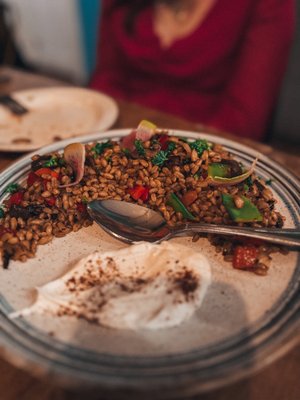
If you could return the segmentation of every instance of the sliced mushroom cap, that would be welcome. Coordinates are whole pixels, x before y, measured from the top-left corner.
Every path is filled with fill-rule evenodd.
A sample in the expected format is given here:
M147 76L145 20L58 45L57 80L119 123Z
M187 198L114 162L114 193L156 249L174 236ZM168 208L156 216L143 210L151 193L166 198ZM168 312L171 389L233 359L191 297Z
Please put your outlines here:
M65 147L64 152L64 158L68 166L69 165L70 165L75 174L75 181L71 183L65 185L61 185L60 188L72 186L77 184L80 182L84 175L85 155L85 147L83 144L79 143L72 143Z

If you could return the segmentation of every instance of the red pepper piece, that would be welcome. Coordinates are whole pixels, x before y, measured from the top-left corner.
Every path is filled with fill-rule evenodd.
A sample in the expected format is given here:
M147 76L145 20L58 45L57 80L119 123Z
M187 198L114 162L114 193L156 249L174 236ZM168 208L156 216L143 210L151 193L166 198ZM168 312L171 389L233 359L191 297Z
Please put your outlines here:
M85 213L87 212L87 208L86 204L81 202L82 203L78 203L77 206L77 210L81 213Z
M149 196L149 190L150 190L146 185L144 188L144 191L140 197L141 200L145 202L146 201L148 200Z
M49 175L50 176L49 178L50 180L52 176L53 177L57 179L58 179L59 175L56 171L52 170L49 168L41 168L37 170L36 169L35 174L39 176L45 175Z
M35 182L40 180L40 177L37 175L32 171L31 171L28 176L27 181L27 185L28 187L33 185Z
M162 150L166 150L168 147L169 135L165 134L163 134L158 137L158 142L160 143L161 149Z
M46 198L45 201L47 204L47 205L51 207L55 205L56 201L56 198L53 196Z
M252 268L254 267L257 260L258 254L258 249L254 246L237 246L234 251L233 260L233 267L237 269L247 269Z
M24 195L24 193L20 191L13 193L9 199L8 200L8 205L9 207L13 205L20 205L21 201L22 202Z
M132 189L128 189L128 191L131 196L134 200L138 200L140 198L144 191L144 187L141 185L135 185Z
M135 185L132 189L128 189L128 192L134 200L136 200L140 199L144 201L147 201L149 196L149 188L146 186L139 185Z

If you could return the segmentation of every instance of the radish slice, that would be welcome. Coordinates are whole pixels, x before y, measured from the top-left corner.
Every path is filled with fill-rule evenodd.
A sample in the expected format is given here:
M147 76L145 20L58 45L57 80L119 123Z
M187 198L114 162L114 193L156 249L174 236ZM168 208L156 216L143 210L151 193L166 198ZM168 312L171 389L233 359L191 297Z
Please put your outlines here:
M154 134L157 127L156 125L146 120L142 120L138 126L136 132L136 139L141 141L144 142L150 139L153 135Z
M133 151L135 148L134 144L136 139L136 130L133 130L129 135L125 136L121 139L121 143L122 147L131 151Z
M215 176L213 177L208 177L207 180L210 185L215 186L223 185L224 186L228 185L228 186L237 184L242 182L248 178L250 176L251 176L254 171L258 159L256 158L253 162L249 170L242 174L231 178L227 178Z
M142 120L139 124L137 128L133 130L130 134L122 138L121 143L123 147L131 151L135 150L135 140L142 140L140 141L144 142L148 141L155 133L155 132L157 128L154 124L146 120Z
M71 166L76 175L75 181L71 183L64 185L58 186L61 188L73 186L79 183L83 177L84 175L85 153L85 147L83 144L79 143L72 143L65 147L64 152L64 158L67 164Z

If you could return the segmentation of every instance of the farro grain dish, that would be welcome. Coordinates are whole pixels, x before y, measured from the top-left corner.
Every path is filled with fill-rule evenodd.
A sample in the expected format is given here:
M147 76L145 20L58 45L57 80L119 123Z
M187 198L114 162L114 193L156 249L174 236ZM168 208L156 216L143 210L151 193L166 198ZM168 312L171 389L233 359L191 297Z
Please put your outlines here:
M24 262L35 255L38 245L49 243L55 237L59 238L93 224L86 210L86 205L89 201L97 199L113 199L137 203L160 212L170 225L179 224L186 220L229 225L249 226L282 227L285 219L275 208L276 201L267 183L254 174L255 162L248 170L220 145L202 139L190 140L170 135L168 131L159 129L150 124L144 129L133 130L131 134L119 141L111 140L83 145L78 143L67 146L63 153L55 152L43 156L35 155L32 159L31 168L26 181L21 186L17 184L9 185L6 189L10 194L0 207L0 250L4 268L8 267L10 259ZM270 253L283 250L262 242L248 239L230 239L220 236L211 236L209 239L218 252L222 252L225 260L233 262L233 267L253 272L260 275L265 275L270 265ZM195 235L193 240L197 240L199 236Z

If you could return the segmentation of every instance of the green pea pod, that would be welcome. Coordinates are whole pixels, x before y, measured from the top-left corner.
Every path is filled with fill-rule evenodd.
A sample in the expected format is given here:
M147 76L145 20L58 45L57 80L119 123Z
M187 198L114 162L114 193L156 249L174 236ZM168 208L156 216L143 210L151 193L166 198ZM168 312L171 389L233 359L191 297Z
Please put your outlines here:
M255 159L251 166L249 170L240 175L231 178L227 178L221 175L220 176L216 175L211 172L211 175L209 171L208 172L208 181L210 185L217 186L229 186L234 185L240 183L244 181L250 176L251 176L254 171L257 161L257 159ZM221 171L221 167L219 168L221 173L222 174L225 172Z
M262 216L257 208L249 199L244 196L241 196L245 204L240 208L236 207L232 196L228 194L222 194L222 201L224 206L232 219L236 222L249 222L262 221Z
M185 218L191 220L195 220L195 218L187 209L184 205L174 193L170 193L167 200L167 204L171 206L176 212L180 212L183 216Z
M230 166L222 163L210 163L208 167L208 176L212 177L212 178L216 177L220 177L225 178L229 176L230 172Z

